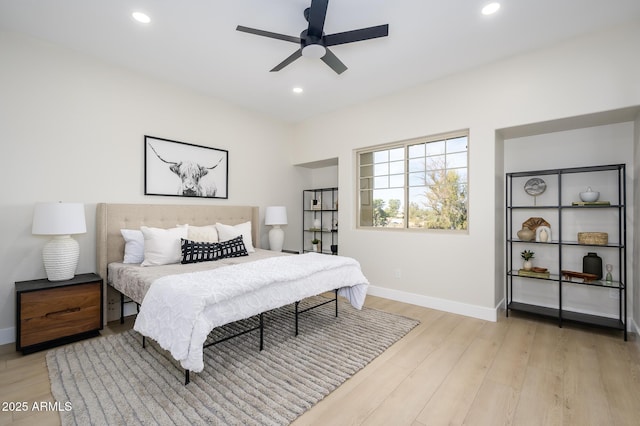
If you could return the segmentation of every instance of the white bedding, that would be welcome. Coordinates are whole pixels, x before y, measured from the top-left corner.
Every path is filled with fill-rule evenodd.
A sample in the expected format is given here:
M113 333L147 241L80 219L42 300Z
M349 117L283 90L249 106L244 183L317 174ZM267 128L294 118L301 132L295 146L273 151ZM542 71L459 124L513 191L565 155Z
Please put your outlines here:
M354 307L361 309L366 295L368 281L361 272L359 263L350 257L330 256L314 253L300 255L269 258L239 265L226 266L213 270L166 276L155 280L145 296L135 323L134 329L144 335L154 339L188 370L198 372L203 370L203 344L213 328L277 308L334 289L339 289L339 294L347 298Z

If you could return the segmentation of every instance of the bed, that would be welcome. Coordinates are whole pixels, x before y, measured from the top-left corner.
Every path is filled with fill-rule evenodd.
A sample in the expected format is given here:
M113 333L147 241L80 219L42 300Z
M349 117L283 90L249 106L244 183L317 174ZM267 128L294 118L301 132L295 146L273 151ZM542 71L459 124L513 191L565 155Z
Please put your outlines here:
M345 297L358 309L362 307L368 284L357 262L351 258L310 253L302 255L288 255L260 249L259 208L251 206L210 206L131 204L103 204L97 204L97 266L107 285L138 304L140 308L134 328L144 336L153 338L177 360L185 370L185 383L189 383L189 372L202 372L204 342L213 328L254 316L260 316L260 346L262 350L262 315L270 310L290 304L295 305L297 333L298 304L302 299L331 291L335 293L336 311L338 294ZM123 264L125 242L120 229L135 229L145 226L161 228L172 228L183 224L198 227L219 223L238 226L250 222L250 235L244 235L256 249L247 256L226 258L221 260L188 264L171 264L159 266L142 266L135 264Z

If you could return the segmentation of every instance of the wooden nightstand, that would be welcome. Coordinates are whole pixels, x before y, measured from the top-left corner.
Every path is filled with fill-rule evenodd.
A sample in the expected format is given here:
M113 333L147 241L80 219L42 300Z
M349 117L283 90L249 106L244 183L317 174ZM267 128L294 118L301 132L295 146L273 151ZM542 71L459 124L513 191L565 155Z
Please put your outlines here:
M69 280L54 282L43 279L19 282L15 282L16 300L16 350L25 353L29 353L90 337L97 336L103 327L103 281L101 277L95 274L80 274Z

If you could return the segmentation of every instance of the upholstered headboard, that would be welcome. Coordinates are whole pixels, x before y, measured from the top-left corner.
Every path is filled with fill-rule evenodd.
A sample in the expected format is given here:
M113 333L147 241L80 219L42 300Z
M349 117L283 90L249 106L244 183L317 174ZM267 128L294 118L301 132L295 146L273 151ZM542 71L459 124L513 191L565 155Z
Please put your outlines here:
M254 247L259 247L260 238L259 217L259 208L252 206L218 206L196 205L167 205L145 204L116 204L98 203L96 210L96 220L97 232L96 238L97 272L107 281L107 265L112 262L122 261L124 254L124 240L121 234L120 229L137 229L142 225L153 227L166 228L174 227L179 224L189 224L197 226L210 225L218 222L232 225L252 221L252 238Z

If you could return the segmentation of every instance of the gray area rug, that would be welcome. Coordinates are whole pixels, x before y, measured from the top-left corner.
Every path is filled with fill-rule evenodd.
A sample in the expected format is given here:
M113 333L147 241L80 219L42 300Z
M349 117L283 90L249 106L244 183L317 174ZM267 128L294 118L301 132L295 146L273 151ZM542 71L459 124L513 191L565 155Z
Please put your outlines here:
M60 412L62 424L97 425L171 424L184 425L287 425L330 393L418 324L416 320L367 308L359 312L341 300L339 318L335 317L334 305L330 304L302 314L300 318L300 334L295 338L293 304L265 314L265 347L259 352L259 332L255 331L206 349L204 372L191 374L191 384L184 386L184 371L170 355L148 339L146 350L141 347L141 336L134 331L89 340L49 351L46 356L53 396L62 405L70 401L72 410ZM250 319L214 330L211 338L217 338L258 323L256 319ZM321 298L313 298L300 303L317 303Z

